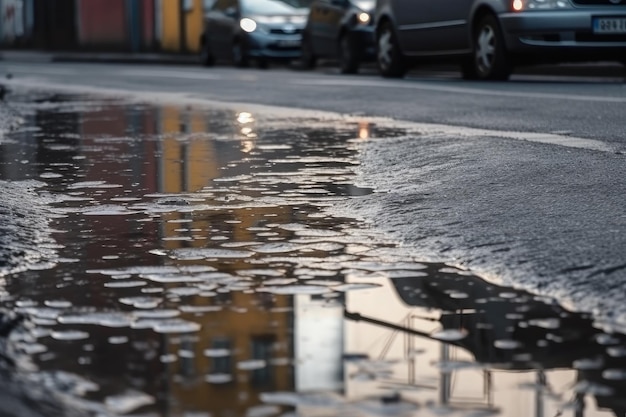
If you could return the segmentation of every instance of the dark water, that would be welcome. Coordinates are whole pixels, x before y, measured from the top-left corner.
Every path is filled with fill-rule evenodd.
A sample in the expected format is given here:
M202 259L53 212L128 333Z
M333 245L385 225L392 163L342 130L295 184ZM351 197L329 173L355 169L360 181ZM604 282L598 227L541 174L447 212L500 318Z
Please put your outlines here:
M270 114L179 106L160 106L86 97L41 95L13 97L10 106L26 118L22 128L0 141L0 240L0 276L4 276L3 306L26 317L5 348L17 361L14 372L59 394L75 408L102 415L171 416L284 416L288 415L541 416L623 416L626 410L626 338L596 329L588 316L569 313L550 300L492 285L462 271L442 265L424 264L356 219L335 218L327 208L372 191L352 185L360 144L370 138L407 134L357 122L299 117L282 118Z

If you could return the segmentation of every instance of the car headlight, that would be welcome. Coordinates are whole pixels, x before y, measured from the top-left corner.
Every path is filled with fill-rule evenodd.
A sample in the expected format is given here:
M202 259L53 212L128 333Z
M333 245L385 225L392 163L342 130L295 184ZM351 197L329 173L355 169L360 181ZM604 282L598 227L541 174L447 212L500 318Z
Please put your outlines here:
M513 0L512 5L514 11L535 10L558 9L563 9L572 8L571 3L567 0Z
M358 23L365 25L371 22L371 15L365 12L360 12L362 13L358 13L357 18Z
M242 30L249 33L254 32L257 28L257 24L253 19L247 18L242 18L240 21L240 26Z

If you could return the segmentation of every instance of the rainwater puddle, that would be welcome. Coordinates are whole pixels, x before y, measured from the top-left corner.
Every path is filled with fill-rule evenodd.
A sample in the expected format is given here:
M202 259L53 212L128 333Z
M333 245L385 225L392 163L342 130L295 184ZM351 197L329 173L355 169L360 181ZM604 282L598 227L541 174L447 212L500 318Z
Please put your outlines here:
M551 301L493 285L448 266L422 263L354 219L332 217L323 209L370 192L351 184L361 141L407 133L344 120L284 119L249 112L129 103L90 97L16 96L12 104L26 118L23 127L0 142L0 240L0 273L3 277L2 304L26 317L22 330L11 335L13 353L31 365L23 373L70 398L74 407L101 415L174 416L519 416L623 416L626 409L626 337L594 329L590 317L566 312Z

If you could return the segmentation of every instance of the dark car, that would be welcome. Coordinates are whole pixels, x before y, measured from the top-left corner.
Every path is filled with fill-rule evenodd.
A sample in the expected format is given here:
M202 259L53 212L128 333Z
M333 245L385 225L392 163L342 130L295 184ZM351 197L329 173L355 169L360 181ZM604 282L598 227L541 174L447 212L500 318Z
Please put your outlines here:
M314 0L311 4L306 26L303 33L302 50L302 63L305 68L314 68L318 58L326 58L337 59L342 73L357 73L361 62L372 61L376 58L374 28L372 14L375 4L375 0Z
M264 67L271 60L291 61L300 58L302 31L306 22L309 0L216 0L204 16L204 29L200 39L201 51L201 62L205 65L213 65L216 60L229 60L237 66L243 67L249 64L250 59L255 59L259 65Z
M626 0L378 0L376 10L378 66L383 76L395 77L402 76L411 64L435 58L454 58L461 63L464 77L470 79L507 79L515 66L524 64L606 60L624 62L626 58Z

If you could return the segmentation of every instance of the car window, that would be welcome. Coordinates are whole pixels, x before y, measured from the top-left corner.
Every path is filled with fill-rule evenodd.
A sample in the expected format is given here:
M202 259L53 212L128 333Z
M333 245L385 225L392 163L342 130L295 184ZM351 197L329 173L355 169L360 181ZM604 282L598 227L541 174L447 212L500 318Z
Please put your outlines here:
M212 10L223 11L231 7L236 7L236 0L216 0L212 6Z
M299 9L307 8L310 6L311 0L242 0L242 8L246 14L252 14L265 15L276 14L290 14Z
M360 9L366 11L373 10L376 4L375 0L352 0L352 3L355 5Z

